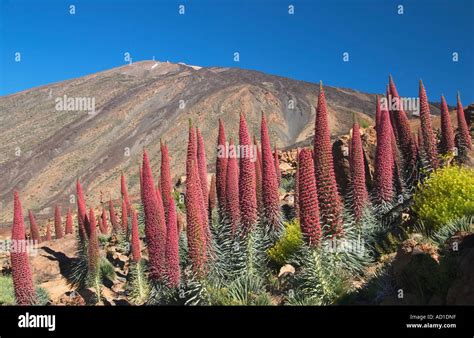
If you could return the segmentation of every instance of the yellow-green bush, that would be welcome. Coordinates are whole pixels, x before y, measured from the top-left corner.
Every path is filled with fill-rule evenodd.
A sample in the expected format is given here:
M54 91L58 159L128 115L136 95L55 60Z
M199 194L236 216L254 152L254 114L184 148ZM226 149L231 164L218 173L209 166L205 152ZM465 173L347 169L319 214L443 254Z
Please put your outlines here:
M295 219L290 222L285 223L285 234L273 247L269 249L268 253L272 261L280 265L284 265L288 260L289 258L303 243L302 235L299 220Z
M453 220L463 216L474 215L474 170L469 168L451 166L436 171L422 184L417 189L414 196L414 204L413 209L423 223L427 230L436 230L445 224Z
M15 297L14 292L13 281L10 275L2 276L0 274L0 305L14 305L15 303Z

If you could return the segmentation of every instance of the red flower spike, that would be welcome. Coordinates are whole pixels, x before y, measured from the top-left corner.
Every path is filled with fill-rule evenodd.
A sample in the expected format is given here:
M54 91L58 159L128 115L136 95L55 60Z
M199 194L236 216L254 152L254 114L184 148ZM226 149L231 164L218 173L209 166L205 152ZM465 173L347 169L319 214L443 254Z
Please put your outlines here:
M298 157L298 186L299 196L298 200L299 206L299 214L301 230L305 238L310 246L316 246L320 243L321 235L321 229L319 215L318 197L315 176L312 151L306 148L301 150Z
M246 121L244 115L240 114L239 141L241 149L240 164L238 187L240 211L241 224L246 234L252 229L257 220L257 204L256 189L255 158L252 157L257 155L253 151L256 147L252 145Z
M265 221L269 224L271 228L276 230L280 227L281 219L280 207L277 176L275 170L274 158L273 157L266 120L264 115L262 113L261 128L262 165L262 198L263 214Z
M420 114L421 129L422 131L424 150L425 154L433 169L437 169L439 165L439 161L437 151L436 138L432 128L431 114L425 89L421 80L420 79L419 86Z
M165 252L166 244L166 227L164 215L163 206L160 195L156 193L154 182L147 152L145 151L143 155L143 193L143 203L145 218L145 232L149 257L149 271L151 279L163 280L165 276L166 270Z
M14 214L11 240L17 243L15 251L13 249L13 245L10 253L12 272L12 276L16 302L17 305L34 305L37 301L37 296L34 287L26 245L23 245L26 238L24 222L21 203L17 190L14 193Z
M42 241L41 238L38 225L37 224L36 220L31 210L29 210L28 215L29 215L30 229L30 233L31 239L37 243L39 243Z
M61 210L59 206L56 206L55 209L55 218L54 222L55 230L55 235L56 239L59 239L63 237L62 221L61 216Z
M342 231L342 214L343 208L341 198L339 195L335 177L332 150L332 146L330 138L330 132L328 122L328 116L324 91L321 82L317 109L316 110L314 146L314 158L317 189L318 193L320 214L322 223L330 226L328 233L332 235L339 235Z

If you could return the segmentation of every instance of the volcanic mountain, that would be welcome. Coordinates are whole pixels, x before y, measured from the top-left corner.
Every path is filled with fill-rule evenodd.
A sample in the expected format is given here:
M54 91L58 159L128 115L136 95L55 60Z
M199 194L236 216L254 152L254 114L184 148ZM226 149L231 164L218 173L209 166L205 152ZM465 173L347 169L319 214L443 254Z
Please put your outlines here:
M238 140L238 119L241 112L245 113L251 132L259 138L259 124L262 113L267 116L272 143L281 148L288 148L298 143L309 144L314 128L314 118L319 85L237 68L201 67L165 62L143 61L78 78L35 88L0 98L0 178L1 224L11 224L13 189L19 190L26 209L32 209L41 219L52 217L55 204L60 204L64 210L69 207L75 209L75 182L78 177L83 183L88 204L98 206L100 202L120 198L119 183L121 171L126 174L131 194L137 194L139 187L139 166L143 149L147 148L155 175L159 172L159 151L160 139L168 144L172 158L171 167L175 179L184 173L188 120L201 129L205 142L210 173L214 171L218 119L224 120L228 136ZM360 122L371 124L375 109L375 95L348 89L325 86L332 135L337 136L349 132L355 112ZM85 109L92 102L95 110ZM437 114L440 110L433 106L432 113Z

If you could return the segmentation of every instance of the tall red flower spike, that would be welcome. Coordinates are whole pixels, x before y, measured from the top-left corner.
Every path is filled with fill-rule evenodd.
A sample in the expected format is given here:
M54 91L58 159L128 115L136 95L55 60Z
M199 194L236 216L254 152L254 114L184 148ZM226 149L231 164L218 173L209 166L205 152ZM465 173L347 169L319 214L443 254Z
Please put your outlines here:
M264 115L262 113L261 128L262 163L262 193L263 215L266 221L272 229L279 229L281 221L277 176L275 170L274 158L273 157L266 120Z
M389 105L391 101L390 88L389 84L387 84L386 91L386 97L388 105L387 106L387 110L389 113L390 125L391 123L393 133L397 144L399 141L398 129L394 115L395 115L395 112L391 109Z
M294 196L294 200L295 216L298 220L300 217L299 198L299 161L297 160L296 163L297 166L295 174L295 181ZM300 148L298 146L297 151L297 158L298 160L299 158L300 152ZM313 164L313 171L314 169L314 162ZM319 206L318 209L319 211Z
M403 181L401 163L402 163L400 154L397 143L397 137L395 136L395 132L397 129L393 124L392 119L389 119L388 122L390 126L388 128L390 132L391 146L393 162L393 178L395 183L396 191L402 194L403 186ZM393 112L391 115L389 112L389 116L392 116L398 112Z
M256 185L255 163L256 155L253 150L256 148L252 143L245 118L243 114L240 115L239 140L241 149L240 158L240 165L238 185L241 224L246 235L252 228L257 220L257 208Z
M124 234L127 234L128 230L128 214L127 210L128 208L125 199L122 199L121 211L121 222L122 230Z
M420 118L422 134L423 138L424 149L426 157L429 162L434 169L438 168L439 162L437 151L436 138L432 128L431 114L425 89L421 80L420 79L419 86L420 114Z
M201 212L201 207L199 202L201 186L199 180L197 163L192 160L189 164L188 173L186 181L186 199L185 197L187 226L188 252L189 259L191 263L193 272L200 276L202 276L205 270L206 256L206 239L203 224L203 216Z
M130 204L130 203L127 186L126 179L123 173L121 175L121 193L123 200L124 200L127 207L127 211L129 211L131 205Z
M352 207L355 219L358 223L362 218L364 209L367 205L369 199L365 179L365 165L361 137L358 123L354 123L351 142L351 149L349 161L350 167L350 179L352 191Z
M196 170L198 171L198 175L197 179L201 188L199 192L197 201L200 206L202 219L202 224L203 230L205 234L206 248L208 243L210 243L210 229L208 225L208 217L207 219L208 212L205 205L203 197L202 190L201 180L199 174L199 163L197 154L198 150L198 143L196 129L192 125L191 120L189 123L188 144L187 153L186 170L186 174L188 177L191 164L193 162L196 166Z
M143 203L145 218L145 232L149 257L149 271L151 279L163 280L166 272L165 250L166 246L166 227L162 201L158 199L159 194L156 193L151 169L147 152L144 150L143 157L143 193Z
M113 204L111 199L109 199L109 205L110 223L111 221L113 231L116 232L120 231L119 221L118 221L116 212Z
M97 226L96 219L94 213L93 208L90 208L89 213L89 217L85 219L85 223L89 228L89 235L90 233L88 244L88 260L89 276L95 276L99 268L100 260L99 243L97 231Z
M84 222L85 218L87 214L87 209L84 196L83 190L81 185L78 179L77 180L76 185L77 199L78 213L77 218L78 216L78 221L79 235L81 240L87 239L89 234L88 233L88 229L86 229Z
M62 221L61 216L61 210L59 206L56 206L55 209L55 219L54 223L55 229L55 233L56 239L59 239L63 237Z
M225 209L226 199L225 187L226 185L227 160L227 156L217 156L216 161L216 187L218 203L219 212L222 218L222 215ZM218 135L217 146L223 148L226 144L226 138L223 121L219 118L219 128Z
M279 160L278 151L276 145L274 148L274 158L275 170L277 177L278 186L280 186L281 182L281 174Z
M207 166L205 148L203 138L199 129L200 128L196 128L197 146L197 157L199 174L201 185L202 194L202 198L204 203L204 207L207 212L208 209L208 189L207 170Z
M257 210L257 214L261 212L262 212L263 208L262 195L262 162L261 151L260 147L259 147L255 137L254 138L254 145L257 150L257 158L255 163L256 183L256 188Z
M376 155L374 181L376 198L378 202L390 202L393 197L393 179L394 159L393 159L390 124L389 114L387 110L382 110L380 131L377 135Z
M300 151L298 158L298 170L299 200L299 214L301 230L305 238L310 246L316 246L320 243L321 235L321 230L319 214L318 197L315 176L313 157L312 150L305 148Z
M331 226L327 234L336 235L341 234L342 228L342 212L343 210L341 198L338 193L338 189L335 177L331 142L330 137L330 132L328 124L328 116L324 91L321 83L317 109L316 110L314 146L314 157L316 180L318 193L320 214L322 223Z
M14 193L14 214L12 230L12 241L18 245L12 246L10 253L12 270L12 276L15 294L16 304L21 305L35 305L37 298L33 283L33 282L25 239L26 239L25 229L21 203L17 190Z
M452 152L455 147L455 141L453 129L451 124L451 120L448 107L444 97L442 94L441 99L441 140L440 147L443 153L447 153Z
M472 142L463 108L461 101L460 95L458 92L457 99L457 115L458 129L459 147L462 147L468 149L472 149Z
M36 220L31 210L30 209L28 213L29 217L30 227L31 239L37 243L39 243L42 241L41 238L38 225L37 224Z
M400 149L400 150L403 155L404 163L406 169L413 170L416 163L416 151L413 138L409 120L401 104L400 97L398 93L395 85L391 76L389 76L389 90L391 98L399 101L399 109L393 112L395 124L393 127L396 127Z
M46 241L50 241L52 240L51 229L51 225L49 219L47 225L46 230L46 234L45 239Z
M168 219L169 206L168 204L171 197L172 199L172 182L170 170L170 161L168 147L164 143L160 141L161 153L161 159L160 180L161 190L166 222Z
M100 226L100 230L102 234L107 234L108 232L108 227L106 211L104 207L102 207L101 217Z
M132 221L131 242L131 248L133 261L136 263L140 262L141 258L141 248L139 235L138 222L138 216L137 212L133 209L131 209L132 215Z
M226 212L228 219L231 223L232 227L232 234L237 230L240 218L239 199L239 173L237 161L236 157L229 151L229 156L227 164L227 171L226 176L227 180L226 189ZM229 145L230 150L234 145L233 140L231 138Z
M167 282L169 287L175 288L179 287L180 281L180 268L179 245L179 236L178 231L177 220L176 207L173 199L170 196L168 202L169 209L167 223L166 255L167 277Z
M68 208L68 210L66 218L66 226L65 233L67 234L71 234L74 232L73 225L73 221L72 214L70 208Z

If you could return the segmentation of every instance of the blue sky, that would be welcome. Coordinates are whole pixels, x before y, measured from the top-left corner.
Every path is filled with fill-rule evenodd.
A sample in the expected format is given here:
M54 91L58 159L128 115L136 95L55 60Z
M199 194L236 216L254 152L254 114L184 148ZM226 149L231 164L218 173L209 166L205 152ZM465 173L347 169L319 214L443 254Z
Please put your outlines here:
M330 1L264 0L258 1L238 0L124 1L39 0L31 1L0 0L0 95L6 95L37 86L81 76L122 65L124 53L130 52L134 61L156 58L162 61L183 62L194 65L236 67L252 69L305 81L317 82L374 93L384 92L388 74L392 74L402 96L418 96L418 79L423 78L430 101L438 101L443 92L451 105L455 102L456 91L460 89L464 104L474 101L474 23L474 0L334 0ZM452 62L452 52L459 52L459 62ZM180 4L185 5L185 15L180 15L177 9ZM396 9L399 4L404 5L404 15L399 15ZM70 4L76 5L76 15L69 15ZM289 16L287 7L294 4L295 14ZM240 52L240 62L234 62L233 52ZM15 52L21 52L21 62L15 62ZM349 62L343 62L343 52L349 52Z

